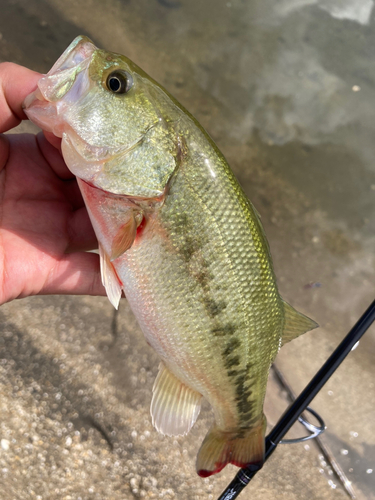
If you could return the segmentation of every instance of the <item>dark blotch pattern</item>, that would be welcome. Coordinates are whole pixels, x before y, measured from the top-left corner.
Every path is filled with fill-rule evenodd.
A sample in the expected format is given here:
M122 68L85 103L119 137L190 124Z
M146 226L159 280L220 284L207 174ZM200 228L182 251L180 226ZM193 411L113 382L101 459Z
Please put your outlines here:
M203 288L207 288L210 280L212 279L212 275L209 273L207 269L202 269L196 274L196 278L198 282Z
M218 301L213 298L210 283L213 277L209 269L209 264L203 256L204 245L210 242L205 240L204 235L200 235L194 234L194 228L186 213L181 213L178 217L177 223L174 230L179 237L178 250L181 256L186 263L189 274L193 277L200 286L203 292L202 302L209 317L216 318L227 306L226 302L222 300ZM216 324L214 328L220 328Z
M236 395L235 399L237 404L237 408L239 413L240 425L245 425L243 426L249 427L253 424L258 420L258 415L251 417L254 407L255 402L250 400L252 393L252 387L253 383L249 378L249 373L251 369L252 365L249 361L245 369L237 371L237 373L232 375L235 379L235 391Z
M224 343L221 353L226 371L235 388L235 401L239 417L239 435L242 431L241 428L246 430L257 421L259 417L253 414L255 402L251 400L253 383L249 379L249 374L251 367L250 361L244 369L240 369L241 361L241 341L239 336L233 337L238 332L240 326L232 322L223 323L219 315L227 308L226 301L214 299L209 285L213 278L209 270L209 266L201 253L205 243L200 237L192 237L192 226L187 215L183 213L179 216L175 231L180 237L178 249L189 270L189 274L194 277L203 292L202 301L207 314L212 320L211 334Z
M184 241L184 243L180 250L183 257L186 262L190 261L197 248L196 243L193 238L186 237Z
M216 302L216 301L206 296L203 300L204 305L209 316L213 318L215 317L223 311L226 307L226 303L223 301Z
M241 346L241 343L239 339L237 338L233 338L229 340L230 341L226 344L225 348L222 353L223 357L228 357L233 351Z
M232 357L227 357L224 361L224 365L227 370L234 367L234 366L238 366L240 363L240 356L238 355L236 355Z
M232 323L226 323L228 324L220 325L216 326L212 328L211 332L214 336L221 337L230 336L234 334L236 330L236 326Z
M227 370L227 374L234 384L235 390L235 400L239 416L239 426L248 429L258 421L259 416L253 414L255 402L251 401L253 381L248 377L253 364L249 361L244 369L239 369L238 366L240 363L240 356L236 354L233 355L233 351L241 347L241 343L239 339L232 338L226 345L222 352L224 359L224 364Z

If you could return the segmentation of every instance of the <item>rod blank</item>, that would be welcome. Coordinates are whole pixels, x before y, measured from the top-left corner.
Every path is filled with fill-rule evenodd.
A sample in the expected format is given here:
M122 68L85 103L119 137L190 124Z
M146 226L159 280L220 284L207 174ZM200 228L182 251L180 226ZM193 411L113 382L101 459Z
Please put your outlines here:
M375 299L336 349L317 373L295 401L285 412L271 431L266 438L265 453L265 461L269 458L276 448L279 443L292 426L340 365L356 344L375 320ZM253 471L248 468L244 468L239 471L235 477L218 499L219 500L234 500L244 488L248 484L258 471Z

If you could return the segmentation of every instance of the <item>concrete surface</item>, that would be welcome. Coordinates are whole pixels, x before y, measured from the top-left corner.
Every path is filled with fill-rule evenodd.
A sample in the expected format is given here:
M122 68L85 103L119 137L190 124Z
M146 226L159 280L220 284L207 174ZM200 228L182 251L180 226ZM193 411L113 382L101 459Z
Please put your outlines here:
M0 0L0 60L10 60L45 73L74 37L85 33L103 48L126 54L166 87L198 118L220 147L260 214L269 239L280 288L285 299L320 323L321 328L283 347L276 362L296 392L302 389L374 297L375 267L375 25L373 0L108 0L104 1ZM194 472L195 455L213 416L206 406L189 436L173 440L158 435L151 426L149 410L153 380L157 372L158 358L147 346L125 300L117 317L106 299L83 297L33 297L1 306L0 367L0 499L72 500L154 498L190 500L215 499L234 475L235 467L228 467L219 475L202 480ZM312 404L329 425L324 439L347 475L359 500L375 498L375 396L374 379L375 331L373 326ZM343 499L347 496L313 442L280 447L242 495L242 499ZM265 410L271 427L287 405L284 393L271 375Z

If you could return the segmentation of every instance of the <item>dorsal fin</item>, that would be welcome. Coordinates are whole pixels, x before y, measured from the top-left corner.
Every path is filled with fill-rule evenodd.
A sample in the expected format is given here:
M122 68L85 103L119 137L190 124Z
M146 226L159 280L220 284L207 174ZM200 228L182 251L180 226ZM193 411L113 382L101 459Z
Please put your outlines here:
M170 436L184 435L188 433L198 417L200 410L202 395L182 383L162 362L159 367L159 372L155 381L153 389L153 395L151 405L152 422L154 426L160 433Z
M285 301L282 301L284 307L285 321L282 338L282 345L296 338L306 332L316 328L319 326L317 323L301 313L297 311Z

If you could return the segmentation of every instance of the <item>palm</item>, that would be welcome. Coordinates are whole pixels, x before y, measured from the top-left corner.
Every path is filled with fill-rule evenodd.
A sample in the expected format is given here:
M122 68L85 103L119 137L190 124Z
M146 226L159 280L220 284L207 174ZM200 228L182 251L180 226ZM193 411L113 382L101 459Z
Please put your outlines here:
M104 294L104 290L100 284L98 256L81 251L95 246L96 240L76 182L66 167L58 151L50 145L42 135L37 136L25 134L9 136L9 147L4 140L0 141L0 202L1 206L0 219L1 256L0 267L0 303L19 297L42 293ZM3 153L8 149L8 154Z

